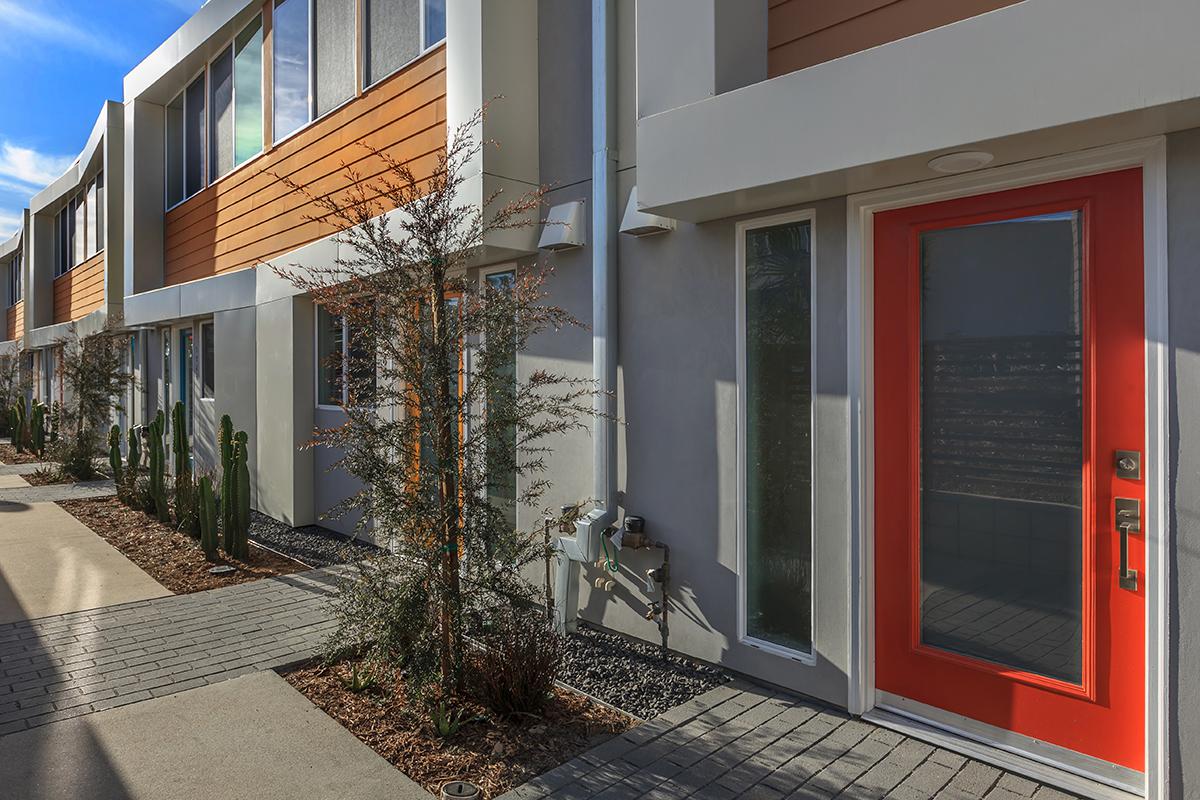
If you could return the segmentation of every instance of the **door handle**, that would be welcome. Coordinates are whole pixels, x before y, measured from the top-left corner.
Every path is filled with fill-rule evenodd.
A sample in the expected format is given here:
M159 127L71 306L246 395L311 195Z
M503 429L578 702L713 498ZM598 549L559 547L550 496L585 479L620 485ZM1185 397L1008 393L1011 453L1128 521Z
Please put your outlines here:
M1137 571L1129 568L1128 552L1129 548L1129 536L1131 532L1140 531L1141 509L1139 500L1127 498L1115 498L1115 523L1119 537L1119 563L1117 572L1119 588L1131 591L1137 591L1138 585L1138 576Z

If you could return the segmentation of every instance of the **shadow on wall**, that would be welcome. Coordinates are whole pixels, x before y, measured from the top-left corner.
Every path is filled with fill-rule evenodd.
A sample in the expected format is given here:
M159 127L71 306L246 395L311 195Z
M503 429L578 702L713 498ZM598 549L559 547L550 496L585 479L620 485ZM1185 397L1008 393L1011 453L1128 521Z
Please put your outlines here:
M56 661L69 654L71 636L81 638L94 635L94 630L83 614L75 614L67 626L55 629L53 650L43 640L36 625L21 621L0 625L0 664L9 677L16 671L21 684L37 684L0 697L0 708L15 706L4 712L0 728L0 793L25 800L57 800L68 797L87 797L96 800L134 800L121 774L84 718L4 733L7 725L19 727L16 720L33 719L56 711L55 702L68 703L77 690L64 688L60 682L68 678L67 667L55 666ZM19 611L20 605L8 583L0 572L0 609ZM81 677L89 672L91 662L84 661L75 669L75 676ZM11 687L0 684L5 691Z

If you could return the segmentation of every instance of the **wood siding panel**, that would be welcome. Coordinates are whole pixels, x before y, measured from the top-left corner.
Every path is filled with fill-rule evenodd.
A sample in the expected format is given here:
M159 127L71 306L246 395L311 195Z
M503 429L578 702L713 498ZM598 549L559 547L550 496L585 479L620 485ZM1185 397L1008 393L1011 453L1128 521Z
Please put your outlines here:
M23 300L17 302L6 311L6 341L11 341L19 338L23 335L24 323L24 306Z
M768 13L768 68L770 78L864 50L1020 2L1020 0L772 0Z
M255 265L336 232L339 226L327 221L308 220L325 212L279 180L285 176L319 195L336 194L350 187L346 167L354 169L362 180L370 180L386 171L386 165L363 144L403 161L412 161L417 175L431 173L446 142L445 49L443 45L355 99L168 212L165 223L165 285L173 285Z
M54 308L53 322L57 324L79 319L104 305L105 299L104 282L105 262L104 253L101 252L54 280L53 288L54 300Z

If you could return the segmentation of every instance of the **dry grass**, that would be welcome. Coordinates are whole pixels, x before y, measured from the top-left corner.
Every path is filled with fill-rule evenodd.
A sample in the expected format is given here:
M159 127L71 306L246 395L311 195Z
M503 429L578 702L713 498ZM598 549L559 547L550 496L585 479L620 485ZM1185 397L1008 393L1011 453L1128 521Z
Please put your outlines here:
M330 666L313 662L283 676L302 694L408 776L434 794L446 782L459 779L479 784L488 798L494 798L632 726L630 718L569 691L557 689L541 715L502 717L473 702L464 703L467 721L457 733L443 741L433 732L428 715L421 709L412 707L399 680L382 677L375 688L359 693L350 692L343 683L356 662L347 660Z
M107 541L167 589L179 595L307 570L307 566L251 544L250 558L243 562L221 554L213 563L207 560L197 540L140 511L128 507L114 497L61 501L61 506ZM212 566L226 564L236 567L236 571L220 575L212 575L208 571Z

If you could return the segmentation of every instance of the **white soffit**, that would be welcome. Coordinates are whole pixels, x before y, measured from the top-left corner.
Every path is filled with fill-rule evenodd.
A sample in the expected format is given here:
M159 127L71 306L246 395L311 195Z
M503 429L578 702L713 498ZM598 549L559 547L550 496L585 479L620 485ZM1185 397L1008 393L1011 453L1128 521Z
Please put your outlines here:
M641 211L638 206L638 190L636 184L631 191L621 223L620 232L626 234L639 237L663 233L675 230L676 226L676 220L666 217Z
M539 249L553 251L582 247L586 244L586 226L585 205L583 200L575 200L550 207L538 244Z

